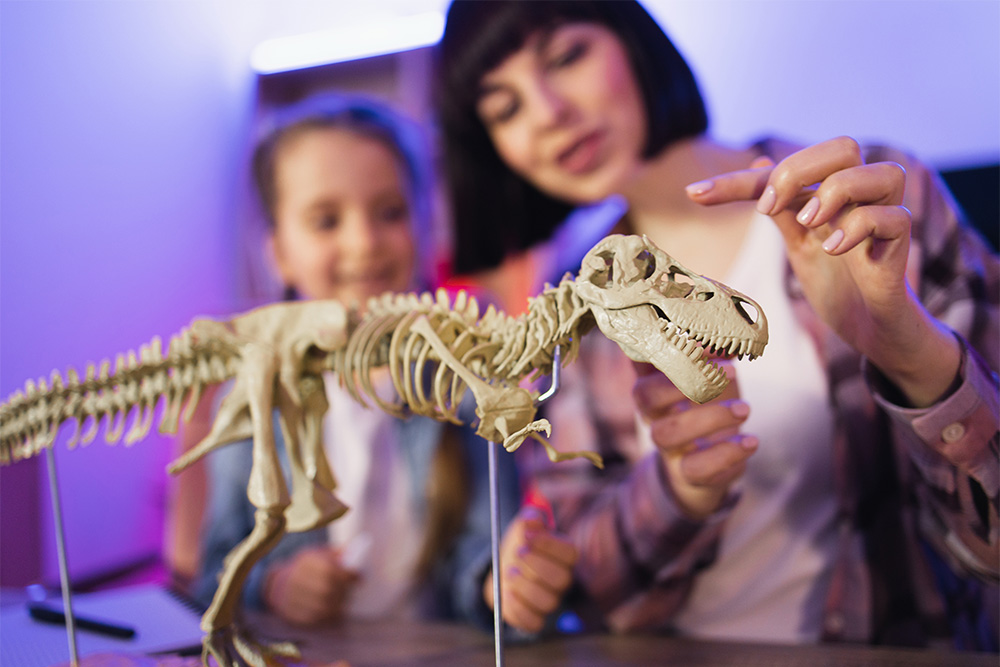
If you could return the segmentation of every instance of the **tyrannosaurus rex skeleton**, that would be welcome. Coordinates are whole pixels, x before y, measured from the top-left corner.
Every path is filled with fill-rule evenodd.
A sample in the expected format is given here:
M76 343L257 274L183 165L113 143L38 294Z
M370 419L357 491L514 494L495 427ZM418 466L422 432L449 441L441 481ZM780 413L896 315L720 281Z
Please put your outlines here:
M168 467L174 474L224 444L252 437L253 462L247 493L256 510L254 531L227 556L214 600L202 618L205 640L204 663L213 655L220 665L258 664L269 655L288 655L288 646L261 647L234 629L241 587L251 567L285 534L320 527L342 515L348 508L334 496L335 480L323 452L321 422L327 406L322 373L332 371L355 399L396 415L418 414L459 424L458 405L467 391L475 398L478 434L513 451L529 436L541 442L553 462L581 455L602 466L599 456L588 452L556 452L545 439L551 429L546 419L535 419L537 392L519 385L552 371L555 348L564 349L563 364L576 358L580 338L596 325L634 360L652 363L691 399L702 403L720 394L728 379L711 358L714 353L759 356L767 341L766 318L757 304L726 286L690 272L643 237L611 235L587 253L577 279L567 277L529 302L528 312L514 319L490 307L481 317L476 301L460 293L451 305L446 295L387 294L369 301L363 312L331 300L274 304L222 321L198 319L171 340L166 356L158 340L118 360L113 373L108 362L88 367L83 381L74 371L31 383L0 406L0 464L31 457L52 444L62 422L74 421L77 429L70 444L94 439L101 419L107 418L106 440L117 443L130 413L134 415L125 440L132 443L148 434L157 404L164 401L160 431L175 432L184 406L186 419L206 385L233 380L207 437ZM290 460L291 488L284 481L276 451L273 416L276 410ZM395 397L380 397L373 388L372 371L387 367Z

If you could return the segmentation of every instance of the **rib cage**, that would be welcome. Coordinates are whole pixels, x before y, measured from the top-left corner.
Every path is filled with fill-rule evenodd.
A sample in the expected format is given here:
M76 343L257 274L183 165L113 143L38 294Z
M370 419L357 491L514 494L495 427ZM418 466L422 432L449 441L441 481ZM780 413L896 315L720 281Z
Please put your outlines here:
M477 300L460 291L451 305L446 292L439 290L436 295L388 294L369 302L366 316L352 331L345 349L333 357L333 368L341 382L357 401L367 405L366 398L390 414L402 415L408 407L412 413L458 423L457 410L466 386L453 368L443 363L421 333L413 330L414 323L424 317L439 339L467 370L490 386L513 386L533 373L537 376L551 373L554 347L562 345L565 364L575 357L580 336L593 325L593 319L582 317L590 312L572 289L572 282L567 280L556 287L549 287L540 295L530 300L528 311L515 319L489 306L481 318ZM392 402L380 398L374 390L371 375L374 369L388 366L396 396Z
M117 357L112 374L110 360L86 366L83 379L71 367L64 377L55 369L48 380L28 381L23 391L16 391L0 407L0 464L5 465L34 456L53 443L61 425L67 421L75 421L75 432L68 445L72 447L79 443L87 444L95 438L101 423L105 419L105 438L108 443L118 443L124 434L126 444L131 444L145 437L151 429L155 410L162 399L164 405L158 428L162 432L175 432L182 417L187 421L205 386L227 380L235 375L238 358L217 341L196 343L188 328L171 338L166 356L162 351L161 339L157 337L139 349ZM126 433L126 423L131 415L132 422ZM86 432L83 425L90 419Z

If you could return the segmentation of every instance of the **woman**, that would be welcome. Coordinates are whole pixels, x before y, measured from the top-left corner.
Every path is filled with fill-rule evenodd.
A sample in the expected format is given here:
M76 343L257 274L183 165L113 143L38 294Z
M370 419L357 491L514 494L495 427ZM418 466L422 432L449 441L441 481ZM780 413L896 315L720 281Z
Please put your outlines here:
M337 495L351 510L322 530L288 535L249 573L243 599L250 608L265 609L294 624L311 625L336 622L344 618L470 617L477 605L478 583L490 559L489 485L486 480L488 446L471 428L447 426L426 418L398 419L356 403L333 377L325 382L330 406L324 421L324 447L337 483ZM430 254L417 249L428 238L430 191L425 148L415 124L375 100L326 94L287 108L256 148L253 160L254 180L270 230L268 246L288 299L333 299L361 306L373 295L429 288ZM251 442L242 442L221 449L210 456L209 505L202 540L203 567L196 595L207 603L214 593L224 557L252 531L255 508L247 498ZM510 518L518 499L516 470L505 456L501 492L502 517Z
M798 642L841 640L922 644L944 641L971 648L995 648L996 620L988 618L997 575L998 437L998 261L975 234L961 224L951 200L928 169L896 150L861 146L846 136L802 149L771 139L743 149L721 145L707 133L707 115L690 69L656 23L637 2L456 2L451 5L438 55L438 101L462 270L481 270L547 237L571 209L620 195L628 207L614 231L645 234L685 265L755 297L768 316L771 341L763 358L751 365L734 361L734 392L705 406L692 405L662 377L637 369L597 340L577 365L584 377L568 377L549 414L556 435L599 450L611 464L605 471L540 466L534 481L552 504L556 525L579 551L575 566L535 556L549 574L522 561L500 573L511 624L536 630L568 589L552 584L551 570L570 569L602 623L618 630L658 628L695 636ZM504 542L509 559L528 552L514 524ZM634 405L623 402L621 388L634 383Z

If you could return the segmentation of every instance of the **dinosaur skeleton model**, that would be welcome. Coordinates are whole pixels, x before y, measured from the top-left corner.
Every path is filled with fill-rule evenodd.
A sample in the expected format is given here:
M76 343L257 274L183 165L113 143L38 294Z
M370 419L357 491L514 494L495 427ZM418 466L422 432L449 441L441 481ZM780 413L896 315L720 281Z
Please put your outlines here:
M198 319L172 339L165 356L158 340L118 360L113 373L108 362L88 366L83 380L75 371L31 383L0 406L0 463L8 464L51 447L61 424L72 420L77 426L70 445L92 440L105 417L107 441L118 442L133 414L125 442L140 440L149 432L157 404L164 402L160 431L176 432L184 404L186 420L206 385L233 380L208 436L168 467L174 474L225 444L252 437L253 462L247 493L256 510L254 531L227 556L214 600L202 618L205 665L212 655L220 666L263 663L270 656L296 655L289 645L262 647L235 629L241 587L250 569L286 533L318 528L342 515L348 508L334 496L335 480L323 452L321 421L327 407L322 375L331 370L355 399L395 415L416 414L458 423L458 404L467 391L475 397L478 434L513 451L528 437L539 440L553 461L582 455L602 466L596 453L557 453L545 439L551 429L546 419L535 419L537 392L519 385L552 372L556 347L564 351L563 364L575 359L580 338L596 325L634 360L652 363L693 400L702 403L720 394L728 379L711 358L714 353L759 356L767 341L766 318L757 304L726 286L690 272L642 237L611 235L589 251L575 280L568 277L530 301L528 312L515 319L489 307L481 317L476 301L460 292L451 305L446 295L387 294L370 300L363 312L330 300L273 304L221 321ZM290 459L291 486L286 486L279 463L272 421L276 410ZM388 369L395 395L390 401L376 394L371 378L375 369Z

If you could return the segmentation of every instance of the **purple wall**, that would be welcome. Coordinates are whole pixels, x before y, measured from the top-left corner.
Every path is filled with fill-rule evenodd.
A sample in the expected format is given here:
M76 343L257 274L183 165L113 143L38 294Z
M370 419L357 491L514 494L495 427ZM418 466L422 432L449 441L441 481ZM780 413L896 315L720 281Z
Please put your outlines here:
M1000 1L979 0L644 0L651 13L661 21L692 65L708 100L714 133L739 144L765 133L778 132L796 140L812 143L842 134L889 143L912 151L939 168L1000 161Z
M199 3L6 2L0 7L2 99L0 294L0 392L5 398L28 378L47 377L53 369L77 368L138 346L156 335L166 338L197 314L219 314L230 310L233 256L233 198L249 100L247 91L221 85L228 79L219 45ZM155 436L130 449L106 446L101 435L86 451L56 447L72 574L84 578L159 552L169 441ZM12 468L1 471L3 584L23 583L41 574L51 581L57 575L44 464L36 464L32 475Z

